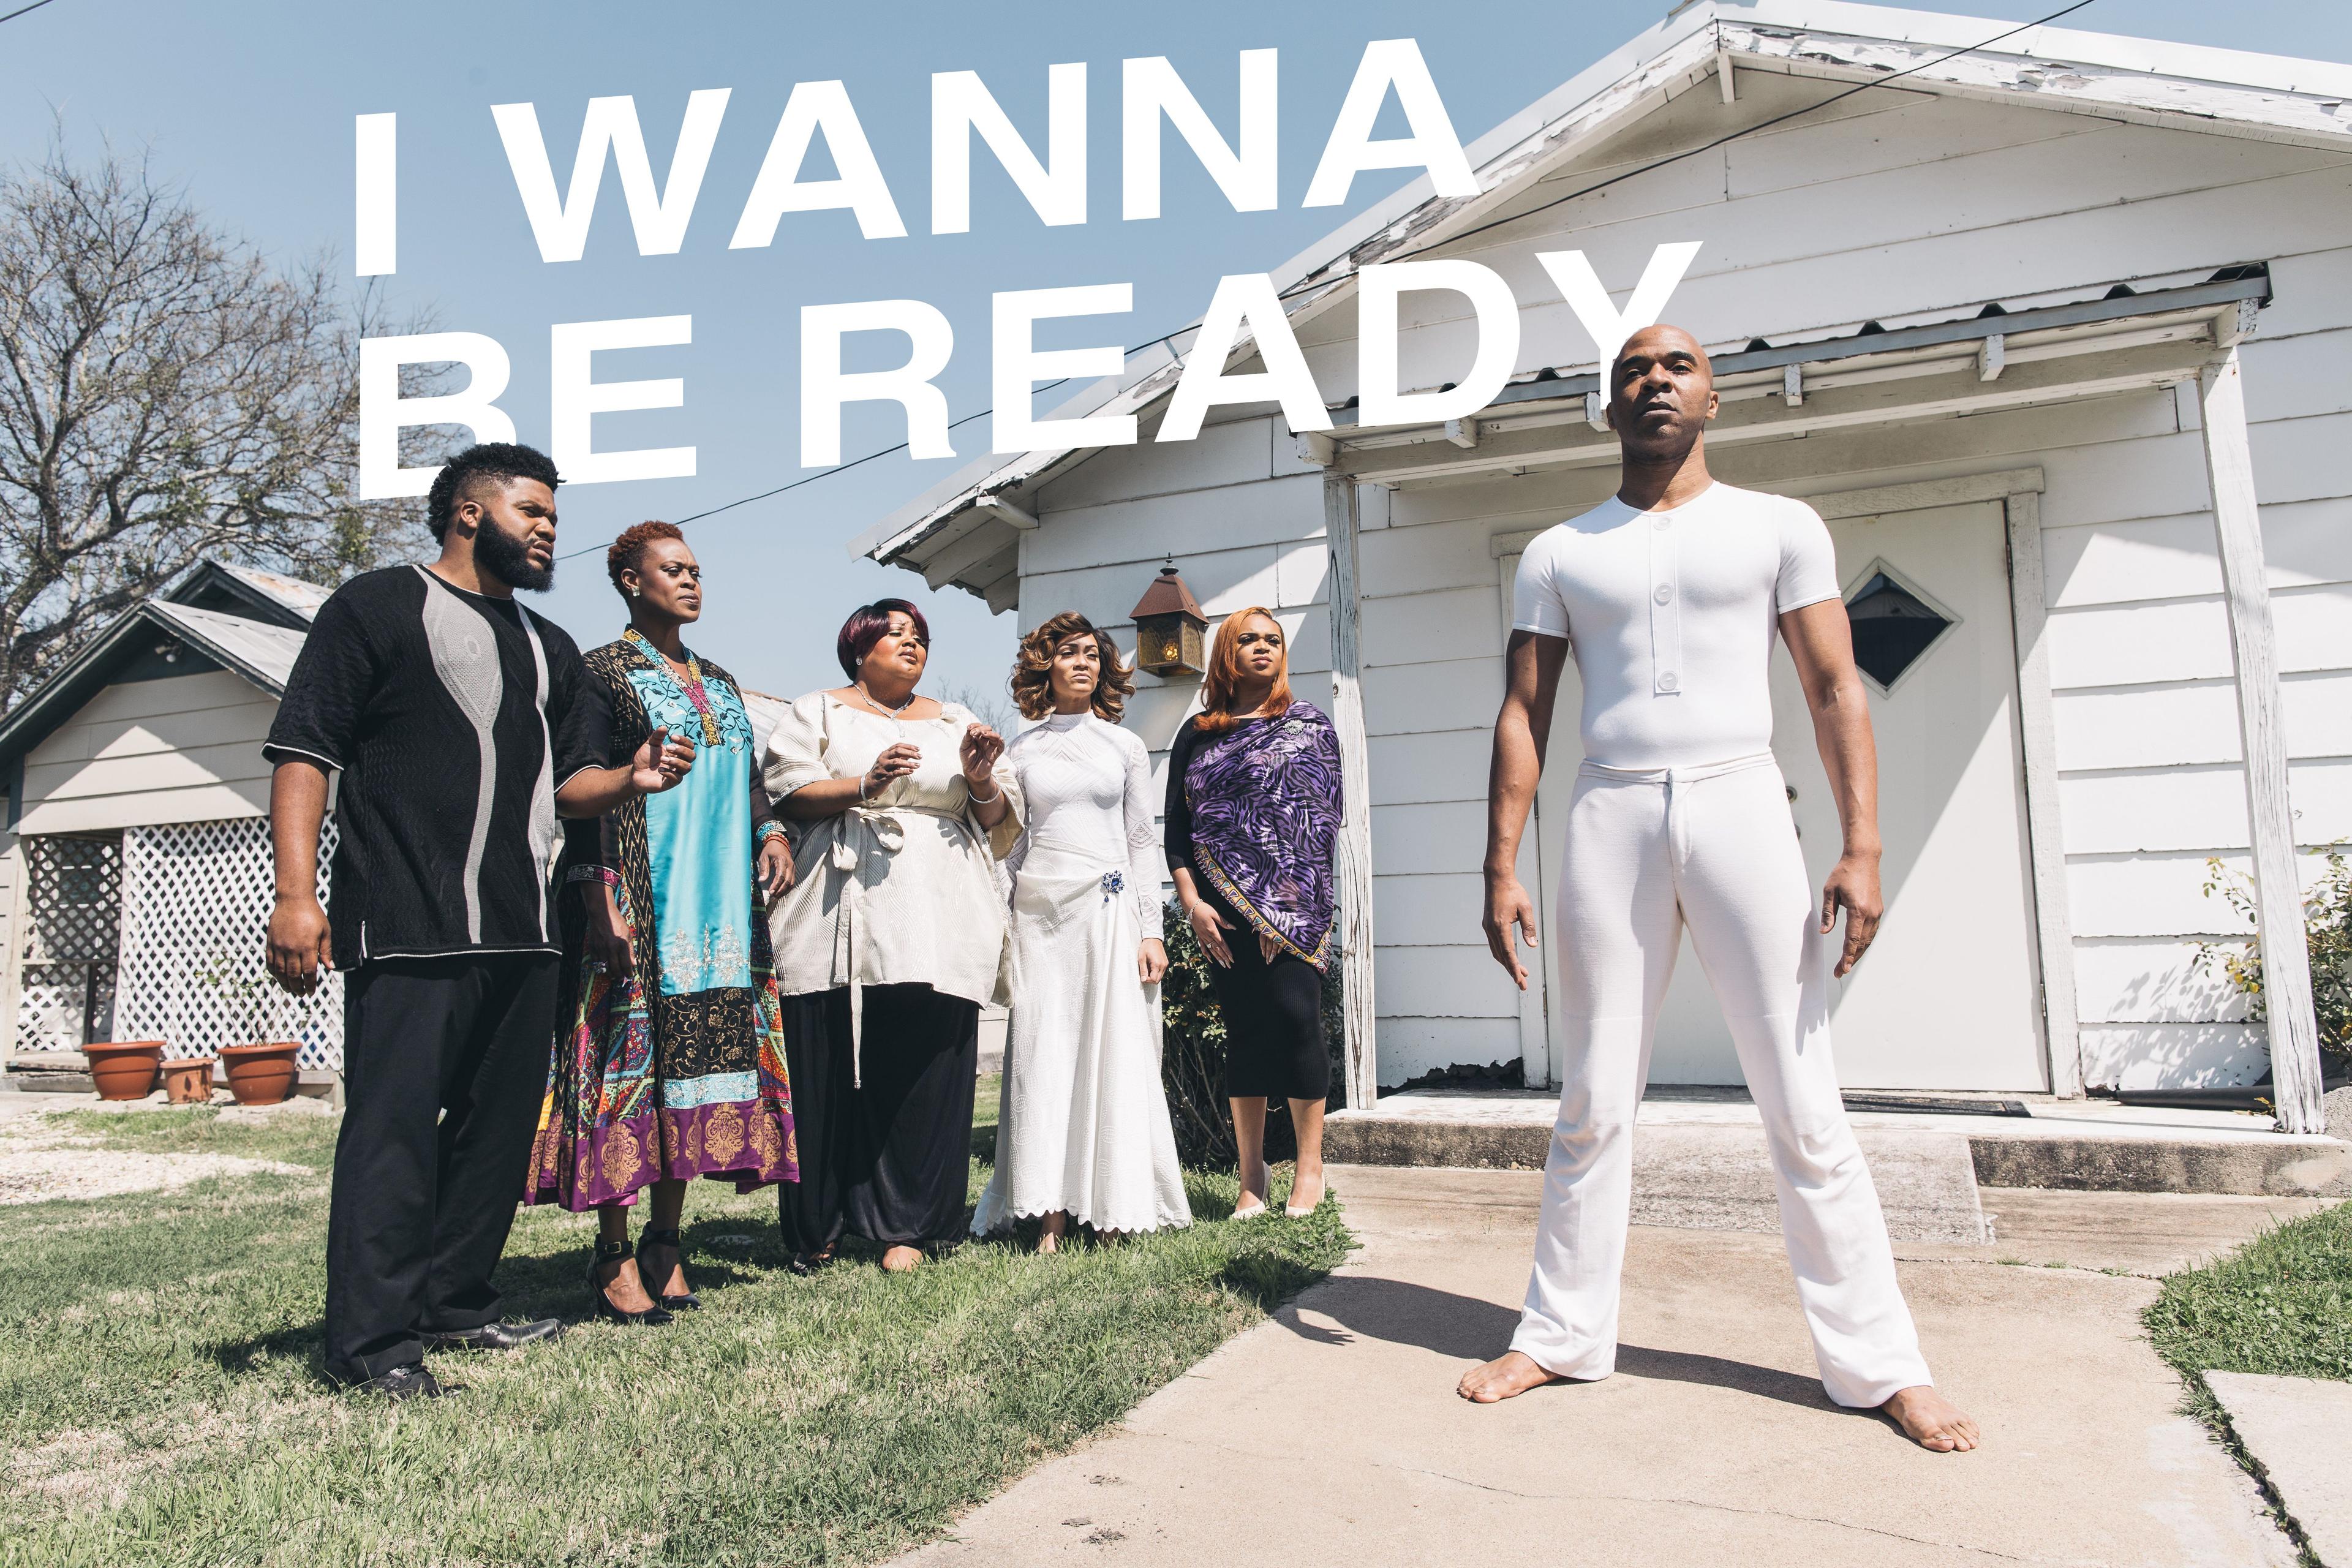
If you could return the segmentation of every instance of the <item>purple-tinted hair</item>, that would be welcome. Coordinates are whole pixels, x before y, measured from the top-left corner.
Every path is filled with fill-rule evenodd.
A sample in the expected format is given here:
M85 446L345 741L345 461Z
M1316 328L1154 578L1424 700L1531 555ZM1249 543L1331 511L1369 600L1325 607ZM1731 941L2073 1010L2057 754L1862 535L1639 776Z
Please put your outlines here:
M911 621L918 637L927 647L931 637L924 616L915 605L901 598L884 598L855 609L841 627L836 645L837 658L846 676L855 681L863 660L887 631L892 612L905 614Z

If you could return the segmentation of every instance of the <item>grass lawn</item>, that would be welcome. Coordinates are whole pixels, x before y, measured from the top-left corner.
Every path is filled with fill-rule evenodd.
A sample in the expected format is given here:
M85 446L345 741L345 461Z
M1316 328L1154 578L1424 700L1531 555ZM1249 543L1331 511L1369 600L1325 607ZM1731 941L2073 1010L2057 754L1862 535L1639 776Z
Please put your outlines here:
M581 1323L593 1217L524 1209L499 1275L514 1312L575 1319L563 1341L504 1356L436 1355L436 1373L467 1385L459 1397L395 1407L333 1393L320 1382L319 1321L331 1121L305 1118L243 1127L200 1110L73 1118L109 1147L216 1152L294 1164L307 1173L215 1179L175 1193L11 1207L0 1311L0 1563L69 1568L140 1564L869 1563L921 1542L1034 1462L1097 1429L1337 1263L1352 1244L1330 1202L1311 1219L1231 1223L1232 1177L1192 1174L1192 1229L1038 1258L1024 1243L974 1244L904 1278L855 1256L809 1279L784 1269L771 1199L708 1184L686 1210L691 1267L707 1308L664 1330ZM993 1155L994 1082L982 1082L976 1155ZM989 1173L974 1159L973 1197Z
M2201 1389L2196 1375L2209 1370L2352 1380L2352 1203L2281 1225L2214 1265L2169 1277L2146 1317L2158 1352Z

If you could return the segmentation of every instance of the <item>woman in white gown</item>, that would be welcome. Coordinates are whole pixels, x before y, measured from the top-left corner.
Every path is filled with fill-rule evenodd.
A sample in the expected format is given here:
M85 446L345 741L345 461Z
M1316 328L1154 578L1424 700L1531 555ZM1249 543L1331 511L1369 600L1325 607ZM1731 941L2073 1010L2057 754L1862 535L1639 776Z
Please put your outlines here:
M983 1237L1023 1216L1043 1219L1040 1251L1055 1251L1073 1218L1104 1236L1187 1226L1192 1222L1160 1074L1161 1035L1159 983L1167 967L1160 891L1161 875L1147 747L1116 722L1133 687L1113 640L1076 613L1060 614L1023 639L1013 689L1024 717L1045 721L1011 742L1004 755L1026 801L1027 830L1010 860L1015 875L1010 932L1012 1002L993 1177L976 1210L971 1228Z

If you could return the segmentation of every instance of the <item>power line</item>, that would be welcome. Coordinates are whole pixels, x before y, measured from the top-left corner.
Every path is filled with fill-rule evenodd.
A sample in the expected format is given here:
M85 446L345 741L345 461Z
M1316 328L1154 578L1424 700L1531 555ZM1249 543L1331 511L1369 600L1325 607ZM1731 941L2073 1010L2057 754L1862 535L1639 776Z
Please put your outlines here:
M1827 99L1726 134L1707 143L1670 155L1527 209L1438 239L1423 247L1385 259L1398 262L1437 250L1686 159L1708 153L1739 139L1821 110L1963 55L1985 49L2023 32L2053 23L2093 5L2095 0L2076 0L2059 10L1896 72L1855 85ZM677 520L681 525L770 498L906 449L911 442L903 442L788 483ZM1341 274L1306 280L1276 294L1277 300L1339 285L1353 274ZM1128 348L1129 356L1157 342L1175 354L1172 338L1192 329L1191 323ZM992 413L992 406L949 424L950 430ZM1049 391L1066 383L1065 378L1032 391ZM584 549L557 559L570 559L593 552Z
M0 16L0 25L52 3L51 0L31 0L33 2Z

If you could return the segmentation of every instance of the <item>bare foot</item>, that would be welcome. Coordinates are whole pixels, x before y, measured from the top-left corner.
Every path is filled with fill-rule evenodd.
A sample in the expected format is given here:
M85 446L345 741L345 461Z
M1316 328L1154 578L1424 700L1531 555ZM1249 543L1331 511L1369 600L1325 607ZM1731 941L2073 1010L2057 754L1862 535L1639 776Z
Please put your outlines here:
M881 1266L887 1272L912 1272L921 1264L922 1255L919 1249L899 1244L886 1250L881 1260Z
M1045 1231L1040 1235L1035 1250L1039 1255L1051 1255L1058 1251L1060 1238L1059 1235L1052 1231Z
M634 1258L625 1257L616 1262L598 1267L599 1286L606 1300L618 1310L633 1313L647 1311L656 1305L643 1285Z
M1900 1390L1878 1408L1910 1438L1931 1452L1969 1451L1978 1447L1981 1437L1977 1424L1930 1385L1922 1384Z
M1513 1351L1471 1370L1463 1376L1456 1389L1463 1397L1475 1403L1496 1403L1547 1384L1569 1381L1545 1370L1523 1352Z

